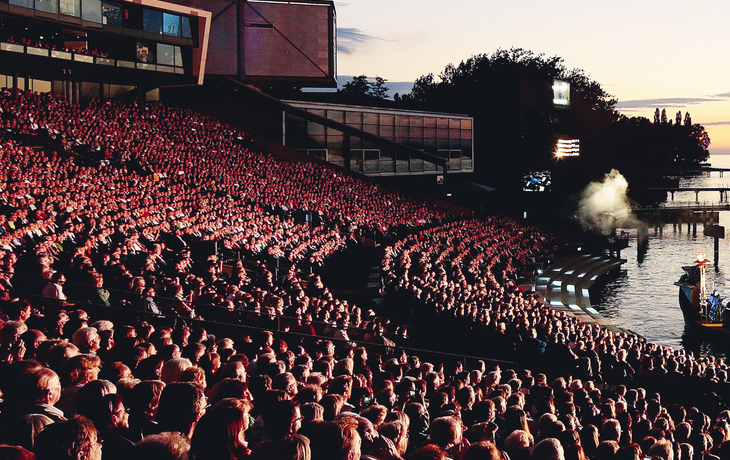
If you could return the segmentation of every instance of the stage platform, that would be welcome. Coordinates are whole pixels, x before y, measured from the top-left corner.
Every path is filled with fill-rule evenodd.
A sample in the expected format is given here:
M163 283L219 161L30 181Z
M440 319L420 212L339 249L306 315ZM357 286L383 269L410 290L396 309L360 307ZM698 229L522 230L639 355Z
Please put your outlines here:
M534 290L542 295L546 302L554 309L564 311L579 318L586 323L596 323L614 329L613 325L591 306L589 292L592 285L601 278L619 269L626 259L590 254L575 254L558 259L537 278Z

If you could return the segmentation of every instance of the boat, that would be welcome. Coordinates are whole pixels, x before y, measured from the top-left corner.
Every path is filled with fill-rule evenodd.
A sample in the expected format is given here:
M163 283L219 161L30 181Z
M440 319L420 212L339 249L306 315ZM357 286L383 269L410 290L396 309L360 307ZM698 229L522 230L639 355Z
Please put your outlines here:
M730 337L730 302L725 306L719 293L715 288L708 292L706 280L706 270L710 262L705 254L699 254L693 265L682 267L685 272L675 284L679 287L679 302L683 315L686 327L691 330L721 334Z

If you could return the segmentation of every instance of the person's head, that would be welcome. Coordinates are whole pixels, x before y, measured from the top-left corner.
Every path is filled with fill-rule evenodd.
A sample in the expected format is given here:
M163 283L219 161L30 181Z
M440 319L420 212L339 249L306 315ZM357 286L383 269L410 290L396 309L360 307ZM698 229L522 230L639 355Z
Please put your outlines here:
M328 394L321 398L320 403L324 409L324 421L334 421L339 414L345 402L345 398L338 394Z
M247 400L230 398L223 400L208 410L197 424L191 442L191 452L197 460L210 459L237 458L247 449L244 434L248 427L249 414L251 407Z
M135 460L187 460L190 447L190 443L187 437L178 432L161 432L163 433L145 436L133 449Z
M311 453L310 442L308 438L304 436L295 434L284 439L275 444L273 448L275 459L296 460L311 460Z
M278 441L297 432L301 426L301 417L299 408L293 401L284 399L284 400L271 401L263 410L264 428L269 439L273 441Z
M164 363L163 367L162 367L160 379L167 384L177 382L182 372L193 366L190 360L186 358L172 358Z
M227 378L231 378L245 382L247 381L247 377L246 370L244 364L238 361L233 362L229 362L221 366L216 374L216 378L220 380Z
M157 421L160 427L164 431L178 431L187 436L191 436L197 422L204 413L206 404L206 399L201 388L191 383L176 382L168 385L163 389L160 399L157 411Z
M658 457L664 460L674 460L674 454L673 450L672 445L667 439L660 439L648 450L648 455L652 457Z
M612 419L605 421L601 430L600 437L601 441L607 440L612 441L619 442L621 435L621 427L619 423L616 419Z
M377 429L380 436L390 439L394 444L399 455L403 456L408 446L409 435L405 424L399 421L392 421L382 425Z
M96 422L92 416L102 403L102 399L108 395L117 393L117 386L108 380L98 379L90 382L80 387L73 397L74 409L74 413L88 417L95 423Z
M557 439L553 438L546 438L536 444L532 451L530 458L532 460L565 460L563 447Z
M491 442L487 441L483 441L469 446L464 453L462 460L501 460L502 456L496 446Z
M533 436L528 432L521 430L515 430L507 436L504 442L504 449L511 456L520 451L529 449L533 446L534 442Z
M429 435L429 441L441 447L442 449L447 450L461 442L462 436L462 428L460 420L453 416L437 417L431 424Z
M94 353L100 348L101 342L101 338L96 328L92 327L82 327L72 334L72 342L78 348L81 353Z
M298 388L296 379L291 372L285 372L272 377L272 389L280 390L285 392L290 399L296 396Z
M429 428L430 423L428 410L420 403L414 402L406 405L404 409L405 414L409 417L410 420L409 431L417 433L426 432Z
M79 417L74 419L51 424L41 431L36 438L35 447L36 460L101 460L101 445L98 438L98 432L91 421L83 417Z
M357 422L351 422L347 420L341 420L338 422L325 422L321 424L313 434L311 440L311 446L312 457L317 459L340 460L359 460L361 455L361 439L357 429Z
M105 436L110 432L115 430L122 431L129 429L129 421L127 412L120 395L113 393L102 396L96 404L89 411L89 417L102 435Z
M427 444L421 448L414 451L408 456L408 460L449 460L446 452L438 446L434 444Z
M10 320L15 321L20 321L24 323L29 319L32 313L32 307L30 302L26 300L13 300L5 309L5 311ZM0 267L0 273L2 270Z
M157 412L159 402L165 383L159 380L146 380L139 383L133 387L127 400L131 416L135 417L139 416L141 417L154 418Z
M28 328L23 321L5 321L0 328L0 346L6 346L10 344L18 342L20 340L20 336L28 330Z
M40 404L55 405L60 398L61 392L61 385L59 376L53 370L46 368L39 368L26 373L21 378L20 384L18 387L20 401L30 404Z
M61 374L62 382L66 385L79 384L83 385L89 382L97 379L100 369L101 361L98 356L90 354L79 354L67 360L63 365Z

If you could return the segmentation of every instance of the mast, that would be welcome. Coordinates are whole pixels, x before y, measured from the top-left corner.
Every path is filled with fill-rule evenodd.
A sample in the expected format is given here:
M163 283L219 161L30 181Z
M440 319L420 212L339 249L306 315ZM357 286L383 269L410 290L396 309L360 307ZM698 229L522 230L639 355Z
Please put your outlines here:
M700 290L699 296L701 313L706 318L708 314L708 297L706 281L706 268L710 262L705 254L699 254L695 263L698 267L700 276L700 280L699 284Z

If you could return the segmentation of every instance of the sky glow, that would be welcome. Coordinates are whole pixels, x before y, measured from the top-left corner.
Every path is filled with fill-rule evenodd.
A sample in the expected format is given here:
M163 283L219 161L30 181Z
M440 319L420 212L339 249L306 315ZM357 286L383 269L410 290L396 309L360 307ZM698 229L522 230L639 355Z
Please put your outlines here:
M671 120L677 111L690 112L693 122L703 124L711 135L711 153L730 153L730 59L726 59L727 19L730 15L730 2L655 0L577 1L573 0L492 2L480 0L453 0L449 2L433 0L336 0L339 36L338 74L342 76L364 75L385 77L390 87L402 93L419 76L431 73L437 75L450 63L457 64L475 54L490 54L499 49L522 48L547 55L563 57L566 68L579 68L619 100L619 111L630 116L642 116L652 119L655 108L665 108Z

